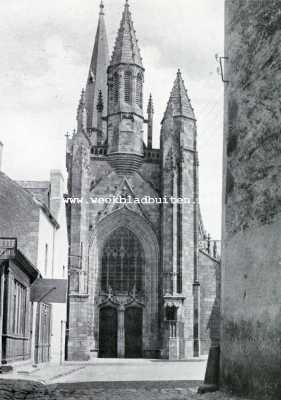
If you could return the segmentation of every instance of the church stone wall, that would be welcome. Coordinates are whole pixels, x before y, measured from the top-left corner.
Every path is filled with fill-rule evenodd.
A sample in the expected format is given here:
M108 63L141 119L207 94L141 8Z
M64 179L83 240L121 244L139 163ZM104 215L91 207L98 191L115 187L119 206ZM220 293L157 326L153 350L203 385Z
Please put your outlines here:
M202 251L199 251L198 269L200 286L200 354L207 355L209 351L210 345L218 345L220 336L220 263Z
M229 83L225 83L225 121L224 176L224 211L222 269L222 327L221 350L221 383L238 392L258 398L268 398L277 399L280 395L280 371L281 355L280 351L281 321L280 293L281 271L280 265L281 255L280 233L281 227L280 177L281 163L281 150L280 129L281 111L280 107L281 55L280 49L281 29L280 1L234 1L226 0L226 41L225 56L230 57L226 60L224 74Z
M145 180L150 183L150 185L154 188L157 193L160 193L160 186L161 182L160 177L161 176L160 165L159 160L156 164L156 162L144 162L138 172L143 178Z
M71 295L69 301L70 299L69 320L69 338L67 343L68 345L68 360L77 360L81 361L83 360L87 361L90 357L90 345L88 337L89 333L88 306L88 296L76 295Z

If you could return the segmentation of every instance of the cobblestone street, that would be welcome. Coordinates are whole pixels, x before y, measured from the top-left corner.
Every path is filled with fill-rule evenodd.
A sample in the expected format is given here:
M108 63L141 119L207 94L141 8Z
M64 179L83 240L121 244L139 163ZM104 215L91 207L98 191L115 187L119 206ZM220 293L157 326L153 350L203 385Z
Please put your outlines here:
M137 386L135 383L131 383L123 387L118 386L112 387L108 387L105 385L97 386L94 388L89 388L80 389L71 385L61 387L57 389L55 400L69 399L70 400L78 399L83 400L161 400L237 400L237 397L230 396L220 392L212 393L201 395L197 394L197 384L191 383L183 384L179 383L173 386L160 384L160 383L151 385L147 382L143 382ZM73 390L69 390L71 386Z
M203 379L207 361L164 362L159 360L122 360L98 359L90 363L65 363L64 365L46 364L35 369L30 366L23 366L12 373L4 375L0 382L0 400L72 400L76 399L83 400L181 400L234 400L238 398L219 392L201 395L197 394L197 390Z
M0 396L1 400L61 400L65 399L70 400L160 400L246 400L220 392L211 393L202 395L197 394L198 383L190 382L178 382L174 385L169 382L164 383L156 382L131 382L122 384L118 383L85 383L80 384L76 383L47 385L47 386L41 384L28 381L14 381L0 380Z

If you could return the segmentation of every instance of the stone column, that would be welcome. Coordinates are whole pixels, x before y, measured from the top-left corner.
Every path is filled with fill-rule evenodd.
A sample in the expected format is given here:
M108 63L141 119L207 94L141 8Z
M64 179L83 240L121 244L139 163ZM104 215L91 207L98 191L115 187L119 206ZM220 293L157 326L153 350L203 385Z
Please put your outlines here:
M117 352L118 358L124 358L125 356L125 331L124 327L125 317L125 308L124 306L120 306L118 309L118 323L117 342Z

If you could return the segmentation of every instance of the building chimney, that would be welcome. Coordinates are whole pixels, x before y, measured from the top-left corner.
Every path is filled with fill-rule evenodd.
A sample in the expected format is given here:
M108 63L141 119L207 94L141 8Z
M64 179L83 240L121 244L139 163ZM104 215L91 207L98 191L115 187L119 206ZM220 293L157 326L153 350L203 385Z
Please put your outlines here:
M57 170L51 170L50 175L50 183L51 187L50 200L50 210L56 219L57 218L63 201L64 185L64 179L62 174L61 171Z
M0 140L0 173L2 170L2 164L3 150L3 144Z

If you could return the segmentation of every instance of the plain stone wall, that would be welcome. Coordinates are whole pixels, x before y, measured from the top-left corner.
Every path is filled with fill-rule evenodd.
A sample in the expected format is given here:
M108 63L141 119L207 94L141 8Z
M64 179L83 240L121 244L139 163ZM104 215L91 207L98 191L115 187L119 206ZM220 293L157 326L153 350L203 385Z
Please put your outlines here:
M281 244L280 240L281 220L281 187L280 183L281 153L280 125L281 117L280 101L281 63L280 41L281 37L281 13L279 0L249 1L233 1L225 2L226 8L225 56L229 57L225 64L225 79L230 81L225 86L225 115L223 241L222 268L222 320L221 355L221 384L235 391L258 398L280 398L281 383L280 378L281 352L280 348L281 328L280 288L281 282Z

